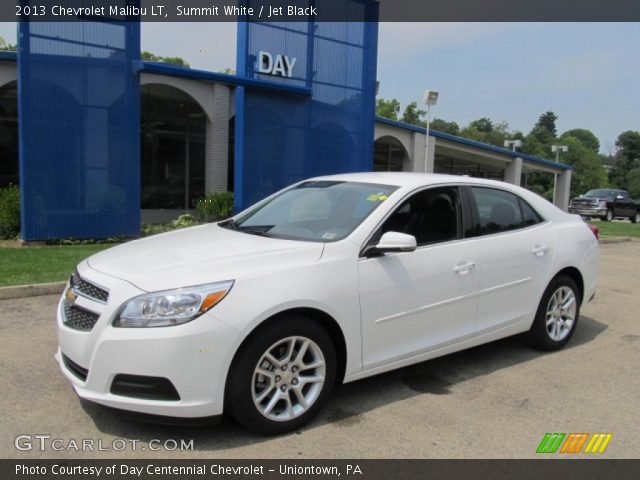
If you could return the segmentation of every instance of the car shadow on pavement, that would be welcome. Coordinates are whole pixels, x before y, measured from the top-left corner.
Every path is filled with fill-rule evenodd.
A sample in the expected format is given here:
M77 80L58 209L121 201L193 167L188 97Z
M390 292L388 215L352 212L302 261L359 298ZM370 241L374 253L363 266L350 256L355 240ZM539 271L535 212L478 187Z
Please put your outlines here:
M561 355L563 350L547 353L534 350L525 343L521 336L514 336L379 375L343 385L336 388L317 418L305 428L288 435L299 435L318 427L330 424L340 428L354 426L361 422L365 413L383 406L419 395L448 395L457 384L538 358L542 355ZM231 419L224 416L219 425L188 426L170 426L132 421L126 414L82 400L82 407L101 432L121 438L137 439L146 442L153 439L193 442L194 451L214 451L239 447L267 441L270 437L262 437L248 432ZM565 349L578 348L594 340L607 329L607 325L585 316L581 316L579 327Z

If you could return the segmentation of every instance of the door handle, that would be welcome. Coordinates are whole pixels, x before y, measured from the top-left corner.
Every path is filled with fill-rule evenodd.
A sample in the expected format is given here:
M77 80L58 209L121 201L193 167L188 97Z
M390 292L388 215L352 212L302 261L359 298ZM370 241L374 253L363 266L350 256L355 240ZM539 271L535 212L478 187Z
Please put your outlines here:
M532 253L537 256L542 256L548 251L548 247L544 245L535 245L532 250Z
M475 263L471 261L472 262L461 263L453 267L454 272L459 273L457 274L463 275L467 274L469 271L475 267Z

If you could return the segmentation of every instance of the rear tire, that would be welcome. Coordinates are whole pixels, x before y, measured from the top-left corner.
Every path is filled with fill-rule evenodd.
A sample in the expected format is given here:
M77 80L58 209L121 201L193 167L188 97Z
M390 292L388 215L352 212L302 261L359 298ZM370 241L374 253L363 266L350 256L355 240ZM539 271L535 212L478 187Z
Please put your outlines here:
M229 373L227 381L226 408L237 421L250 431L265 435L281 434L298 429L313 419L332 390L336 380L337 359L334 345L330 336L321 326L310 319L300 315L290 315L279 319L252 334L238 352Z
M527 339L532 346L541 350L551 351L560 349L567 343L575 331L578 322L581 299L579 290L575 282L571 277L562 274L555 277L548 286L543 295L531 328L527 334Z

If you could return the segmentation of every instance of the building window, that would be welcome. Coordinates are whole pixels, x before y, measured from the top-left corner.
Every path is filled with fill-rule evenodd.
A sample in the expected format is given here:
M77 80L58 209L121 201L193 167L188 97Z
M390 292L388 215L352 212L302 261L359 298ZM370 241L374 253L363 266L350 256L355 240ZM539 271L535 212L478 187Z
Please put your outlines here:
M206 116L204 111L192 97L178 89L167 85L152 84L141 86L141 96L142 204L142 209L192 209L195 201L205 194L205 146Z
M18 184L18 115L17 92L17 82L14 81L0 87L0 188L13 184Z
M389 136L384 136L374 142L374 154L373 171L404 171L404 165L408 158L408 154L400 142L394 138Z

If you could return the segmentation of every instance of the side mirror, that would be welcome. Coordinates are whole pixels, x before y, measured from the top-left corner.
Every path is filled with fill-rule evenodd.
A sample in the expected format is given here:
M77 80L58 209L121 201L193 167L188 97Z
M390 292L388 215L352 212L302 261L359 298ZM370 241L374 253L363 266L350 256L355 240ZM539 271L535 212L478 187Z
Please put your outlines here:
M624 196L622 195L618 195L614 198L617 200L624 200Z
M398 232L389 231L383 234L378 244L370 247L365 251L365 255L370 256L387 253L398 252L413 252L417 247L417 243L414 236Z

